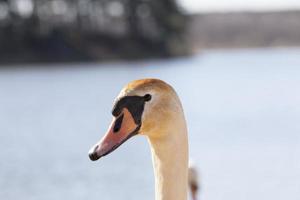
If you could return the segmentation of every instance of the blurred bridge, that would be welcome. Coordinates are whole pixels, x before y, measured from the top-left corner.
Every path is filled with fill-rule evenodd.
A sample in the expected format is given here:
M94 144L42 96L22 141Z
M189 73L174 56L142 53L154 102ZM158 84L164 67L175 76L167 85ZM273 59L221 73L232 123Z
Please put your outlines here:
M183 44L183 35L186 23L186 18L182 13L174 0L0 0L0 59L10 61L15 61L16 55L20 54L20 59L26 61L26 56L30 56L30 60L64 60L85 59L118 58L137 58L147 56L170 56L183 54L186 50Z

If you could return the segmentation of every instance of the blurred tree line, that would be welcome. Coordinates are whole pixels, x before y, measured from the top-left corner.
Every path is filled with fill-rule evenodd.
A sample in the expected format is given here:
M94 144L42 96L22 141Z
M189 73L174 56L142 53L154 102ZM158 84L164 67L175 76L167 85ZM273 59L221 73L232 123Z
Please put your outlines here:
M180 55L188 53L184 40L184 35L186 27L187 17L182 13L175 0L0 0L0 62L53 61L68 61L102 59L129 58L139 58L159 56L163 57Z

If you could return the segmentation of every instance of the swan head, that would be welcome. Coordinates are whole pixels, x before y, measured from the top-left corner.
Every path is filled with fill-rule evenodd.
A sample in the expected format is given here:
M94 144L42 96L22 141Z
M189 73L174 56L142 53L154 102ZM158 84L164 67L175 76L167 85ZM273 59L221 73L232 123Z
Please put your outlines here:
M178 122L178 113L182 111L181 105L178 96L171 86L161 80L155 79L143 79L131 82L124 87L116 99L114 103L112 111L113 119L109 127L107 132L100 141L91 148L89 152L89 156L92 161L97 160L101 157L106 155L112 152L127 140L132 137L139 134L148 136L150 138L166 138L171 131L165 131Z

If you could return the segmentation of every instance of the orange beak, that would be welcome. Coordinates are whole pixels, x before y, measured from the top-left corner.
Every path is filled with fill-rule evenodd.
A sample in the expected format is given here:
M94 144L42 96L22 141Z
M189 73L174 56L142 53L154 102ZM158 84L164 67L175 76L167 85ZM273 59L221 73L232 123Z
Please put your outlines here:
M116 149L127 140L138 133L139 130L141 125L139 124L140 125L135 124L134 120L131 114L128 110L127 108L124 108L122 113L117 117L114 117L110 126L107 132L101 140L95 145L90 149L89 154L90 159L93 161L97 160L102 157L110 153Z

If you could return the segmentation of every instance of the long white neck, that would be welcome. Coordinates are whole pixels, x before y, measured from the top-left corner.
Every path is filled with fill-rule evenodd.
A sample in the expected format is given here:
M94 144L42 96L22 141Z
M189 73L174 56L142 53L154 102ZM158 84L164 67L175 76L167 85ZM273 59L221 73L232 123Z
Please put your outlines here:
M188 146L187 131L185 122L184 118L182 118L174 123L173 127L169 127L168 129L162 131L168 131L166 137L160 138L153 138L149 137L149 141L151 148L153 164L155 179L155 200L187 200L187 190L188 182L187 184L188 168Z

